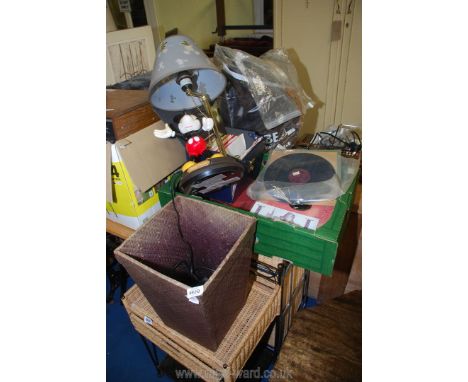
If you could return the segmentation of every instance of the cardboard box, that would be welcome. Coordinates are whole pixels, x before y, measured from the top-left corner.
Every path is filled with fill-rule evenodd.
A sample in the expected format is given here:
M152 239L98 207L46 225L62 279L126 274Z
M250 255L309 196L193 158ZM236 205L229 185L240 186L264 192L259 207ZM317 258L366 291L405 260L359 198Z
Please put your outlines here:
M159 121L113 144L108 143L106 152L107 158L106 201L106 210L107 218L136 230L139 227L159 210L161 206L155 185L163 180L183 164L186 160L185 147L176 139L158 139L154 137L153 130L163 128L163 122Z
M247 215L257 217L257 228L254 252L270 257L276 256L291 261L297 266L328 276L332 274L337 253L341 240L343 228L346 224L347 213L352 204L354 193L359 175L357 175L347 192L338 198L331 217L325 224L314 231L304 228L291 225L281 221L276 221L225 204L221 204L214 201L203 201L238 211ZM164 184L159 191L160 201L162 206L170 202L172 198L171 184ZM183 197L200 198L192 195L187 196ZM181 173L177 173L173 176L180 177Z

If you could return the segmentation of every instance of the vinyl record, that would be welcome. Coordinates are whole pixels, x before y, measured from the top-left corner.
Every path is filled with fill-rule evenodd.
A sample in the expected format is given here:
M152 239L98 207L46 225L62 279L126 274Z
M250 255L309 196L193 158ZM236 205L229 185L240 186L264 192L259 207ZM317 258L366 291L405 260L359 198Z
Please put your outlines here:
M265 187L274 198L280 201L289 203L290 206L296 210L305 210L311 207L310 199L311 185L315 191L319 191L326 194L331 191L331 186L327 181L333 178L335 174L335 170L332 164L326 159L318 155L310 153L294 153L285 155L273 161L266 170L263 179Z
M210 158L193 166L193 169L189 168L183 175L179 183L179 189L186 194L194 194L202 196L210 192L215 191L237 182L243 177L245 169L243 164L238 160L232 157L222 157L220 158Z
M322 157L311 153L296 153L283 156L274 161L266 170L264 177L264 182L304 184L311 183L322 182L332 178L335 174L335 171L331 163Z

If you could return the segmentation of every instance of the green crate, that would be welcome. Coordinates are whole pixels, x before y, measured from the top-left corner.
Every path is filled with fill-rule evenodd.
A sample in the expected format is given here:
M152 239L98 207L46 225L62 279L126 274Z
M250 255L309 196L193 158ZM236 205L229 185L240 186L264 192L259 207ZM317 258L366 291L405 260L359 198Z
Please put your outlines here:
M337 252L347 213L351 206L354 197L358 176L356 176L348 191L337 200L332 216L326 224L314 231L290 225L286 223L269 219L262 216L258 216L246 211L212 201L204 200L205 202L214 204L228 209L232 209L244 214L256 217L257 221L255 252L269 257L276 256L289 260L296 265L328 276L332 273ZM171 180L165 184L159 191L160 204L163 206L172 200ZM175 181L181 177L181 171L174 173ZM190 195L190 198L204 199L197 196Z

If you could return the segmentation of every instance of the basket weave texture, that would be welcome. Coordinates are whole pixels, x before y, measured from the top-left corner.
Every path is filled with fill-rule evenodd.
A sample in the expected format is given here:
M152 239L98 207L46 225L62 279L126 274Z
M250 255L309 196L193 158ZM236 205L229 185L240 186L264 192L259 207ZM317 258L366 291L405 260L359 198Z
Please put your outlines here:
M199 304L190 302L186 296L189 286L177 280L184 277L185 268L181 267L174 271L175 265L188 258L188 246L181 240L177 225L177 216L171 202L165 206L115 250L116 259L125 267L157 314L165 324L209 349L214 350L218 347L237 315L244 305L249 291L249 271L254 239L256 219L248 216L190 198L176 197L175 202L180 215L181 228L185 239L190 243L193 249L195 268L216 270L205 283L203 295L198 297Z
M202 346L165 325L161 319L152 308L148 301L137 286L133 286L125 295L123 302L125 307L136 330L183 365L197 374L203 379L209 381L218 381L222 378L226 381L234 381L274 318L279 314L280 304L280 286L272 284L267 286L258 282L254 282L244 306L217 349L213 351ZM145 317L151 319L151 323L145 323Z

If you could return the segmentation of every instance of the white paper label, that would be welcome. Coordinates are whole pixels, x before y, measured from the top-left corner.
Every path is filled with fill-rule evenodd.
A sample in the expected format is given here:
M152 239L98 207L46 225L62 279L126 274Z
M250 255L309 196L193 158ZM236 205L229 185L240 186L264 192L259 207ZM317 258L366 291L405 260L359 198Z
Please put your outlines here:
M256 202L252 208L251 207L251 212L271 219L285 222L289 224L297 225L304 228L311 230L316 230L319 220L318 218L287 210L260 202Z
M190 300L191 298L203 295L204 288L202 284L201 286L197 286L192 288L188 288L186 297ZM198 302L198 299L197 300Z
M152 325L153 322L152 319L146 316L144 316L144 322L147 324Z
M204 291L203 285L199 286L197 286L192 288L188 288L186 297L187 297L189 301L195 304L199 304L199 299L196 297L203 295L203 291Z

